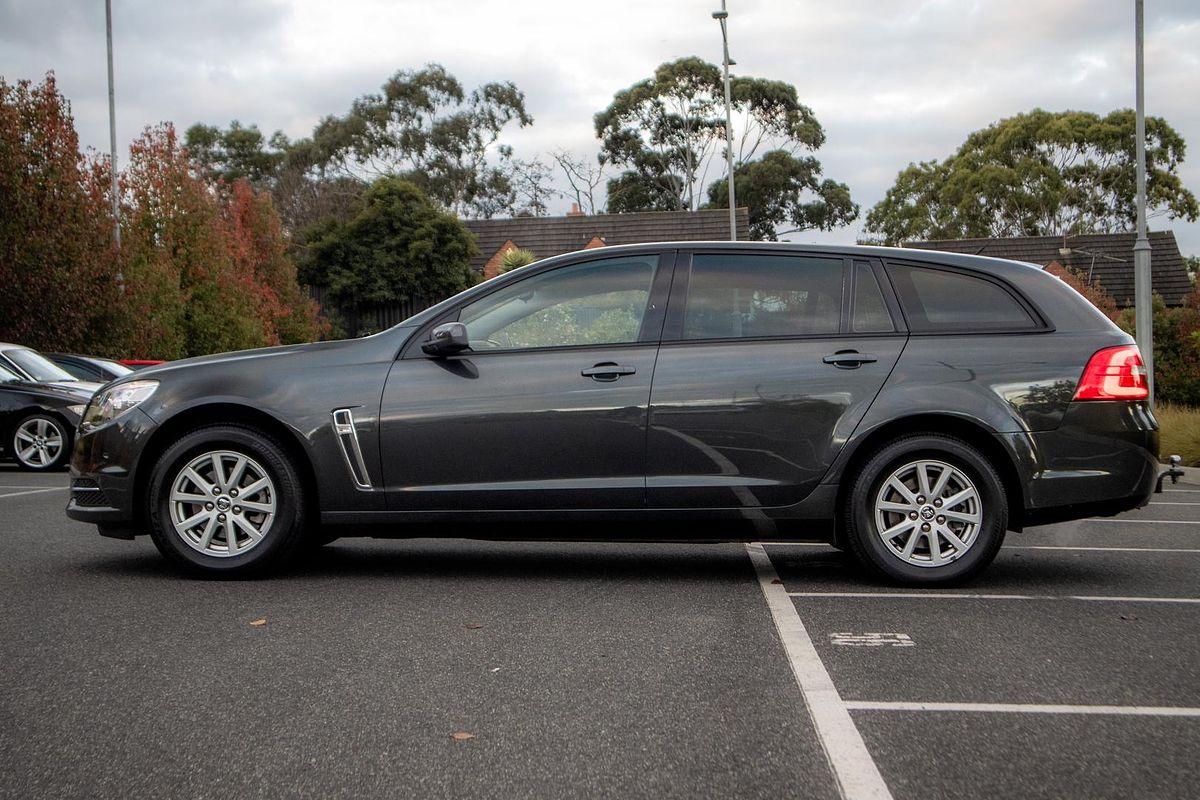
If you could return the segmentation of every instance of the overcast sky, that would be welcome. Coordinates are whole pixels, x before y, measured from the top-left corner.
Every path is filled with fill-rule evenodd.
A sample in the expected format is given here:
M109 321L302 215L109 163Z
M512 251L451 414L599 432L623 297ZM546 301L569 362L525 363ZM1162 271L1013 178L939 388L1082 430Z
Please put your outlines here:
M234 119L295 138L308 135L321 116L344 113L354 98L377 89L393 72L438 61L469 88L490 80L512 80L525 94L535 125L504 137L525 160L562 147L590 157L598 151L591 116L610 102L614 92L648 76L662 62L692 54L720 63L720 29L710 15L720 0L608 0L604 2L428 0L113 0L119 160L144 126L169 120L182 130L197 121L224 126ZM738 73L790 81L826 128L827 144L818 152L827 176L846 183L865 214L909 162L947 157L971 131L1029 109L1106 111L1134 105L1134 0L847 0L729 0L731 52ZM108 150L103 0L0 0L0 75L10 82L54 72L72 106L82 145ZM1182 179L1194 193L1200 190L1200 3L1194 0L1146 0L1147 113L1165 117L1191 146ZM1174 228L1184 254L1200 254L1200 224L1152 218L1152 229ZM852 242L860 231L860 223L829 234L804 234L802 240Z

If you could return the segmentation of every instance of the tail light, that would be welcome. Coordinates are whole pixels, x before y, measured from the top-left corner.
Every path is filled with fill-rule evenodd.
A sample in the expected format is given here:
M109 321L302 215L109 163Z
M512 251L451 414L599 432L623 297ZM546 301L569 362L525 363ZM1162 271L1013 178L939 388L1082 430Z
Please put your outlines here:
M1086 366L1073 400L1108 400L1131 401L1148 400L1149 390L1146 371L1140 352L1135 344L1102 349L1093 355Z

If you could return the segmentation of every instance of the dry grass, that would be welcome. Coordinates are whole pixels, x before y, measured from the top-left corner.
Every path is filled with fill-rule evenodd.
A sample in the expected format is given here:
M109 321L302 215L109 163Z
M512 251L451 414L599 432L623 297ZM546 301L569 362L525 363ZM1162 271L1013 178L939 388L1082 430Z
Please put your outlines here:
M1155 407L1155 413L1160 425L1160 453L1163 460L1174 454L1181 455L1183 466L1200 466L1200 409L1158 402Z

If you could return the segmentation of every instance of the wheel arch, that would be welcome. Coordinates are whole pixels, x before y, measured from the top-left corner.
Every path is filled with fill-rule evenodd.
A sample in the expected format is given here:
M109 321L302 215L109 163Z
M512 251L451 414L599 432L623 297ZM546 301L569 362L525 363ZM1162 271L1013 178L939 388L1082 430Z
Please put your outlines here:
M317 480L310 456L296 431L270 414L256 408L235 403L221 402L190 407L169 418L155 429L138 459L138 469L134 476L134 507L148 514L147 503L150 476L157 461L172 443L191 430L208 425L221 424L235 424L255 429L270 436L281 445L295 466L303 484L309 510L316 513L319 509Z
M839 474L836 505L838 522L834 533L840 543L845 542L841 510L845 507L850 489L850 476L854 476L870 456L891 441L901 436L919 433L937 433L949 435L962 440L979 450L989 461L1001 478L1008 506L1008 525L1011 530L1021 531L1024 523L1025 497L1016 462L1013 456L991 430L982 424L965 418L948 414L929 413L909 416L890 421L872 430L855 443Z

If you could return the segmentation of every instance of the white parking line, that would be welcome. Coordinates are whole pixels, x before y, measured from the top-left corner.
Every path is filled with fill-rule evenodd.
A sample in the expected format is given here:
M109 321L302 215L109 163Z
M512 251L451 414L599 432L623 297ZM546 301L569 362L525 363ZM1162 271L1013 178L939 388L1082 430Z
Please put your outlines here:
M15 492L0 494L0 498L13 497L38 493L54 491L63 491L69 488L64 486L62 487L57 487L33 489L27 491Z
M1200 553L1200 549L1192 548L1155 548L1133 547L1109 547L1087 546L1059 546L1007 545L1002 550L1052 550L1075 551L1120 552L1180 553Z
M1067 596L1045 595L935 592L785 592L790 597L813 598L875 598L898 599L957 599L1063 601L1147 603L1184 604L1200 604L1200 598L1118 596Z
M1127 524L1133 523L1154 524L1198 525L1200 522L1194 521L1164 520L1123 518L1089 518L1081 522L1094 523Z
M1200 506L1200 502L1185 502L1163 501L1155 501L1150 504L1150 507L1161 506Z
M795 608L779 581L778 576L763 547L757 543L747 543L745 547L756 572L763 593L837 785L840 796L846 800L891 800L891 794L822 662Z
M1200 708L1182 707L1164 707L1084 705L1024 704L923 702L886 701L844 701L844 706L851 710L876 711L959 712L1100 715L1173 717L1200 717Z

